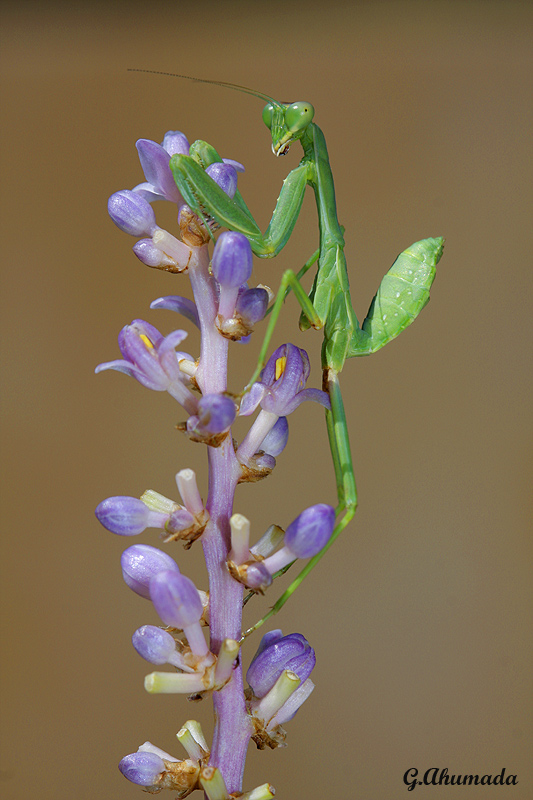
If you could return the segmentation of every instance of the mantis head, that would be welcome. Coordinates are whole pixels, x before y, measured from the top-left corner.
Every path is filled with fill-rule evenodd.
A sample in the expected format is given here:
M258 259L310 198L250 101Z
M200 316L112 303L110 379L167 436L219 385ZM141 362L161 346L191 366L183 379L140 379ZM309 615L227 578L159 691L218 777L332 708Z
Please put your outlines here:
M241 92L246 93L267 101L267 105L263 108L263 120L271 132L272 140L272 150L276 156L285 155L293 142L302 138L314 116L314 109L311 104L303 101L291 103L279 103L269 96L261 92L236 84L219 81L215 81L174 73L170 73L153 70L131 68L127 71L143 72L181 78L198 82L221 86Z
M272 150L276 156L285 155L294 141L301 139L312 120L314 115L314 107L309 103L300 101L289 104L281 104L272 100L263 108L263 121L270 130L272 138Z

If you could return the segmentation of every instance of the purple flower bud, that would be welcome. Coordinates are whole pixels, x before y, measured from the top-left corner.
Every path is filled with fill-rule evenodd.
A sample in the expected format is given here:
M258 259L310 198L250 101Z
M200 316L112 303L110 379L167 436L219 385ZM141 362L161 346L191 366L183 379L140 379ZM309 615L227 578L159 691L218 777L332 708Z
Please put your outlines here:
M306 509L289 525L285 533L284 544L297 558L306 558L316 555L328 542L332 534L335 524L335 511L331 506L324 504L317 504Z
M165 528L168 533L177 533L180 531L190 528L195 522L194 516L185 508L180 506L169 516Z
M162 146L170 156L177 154L188 155L190 146L186 136L181 131L167 131L162 142Z
M226 395L214 393L205 395L199 400L198 407L198 417L200 429L210 434L216 434L229 430L236 417L236 407L234 401Z
M172 557L157 548L143 544L135 544L126 549L121 555L121 564L124 581L133 591L146 599L150 599L150 582L155 575L162 571L172 570L179 574L178 566Z
M207 167L205 171L230 198L233 198L237 189L237 173L234 167L231 164L216 162Z
M152 239L145 238L138 241L132 248L134 253L141 262L152 268L179 267L178 263L174 259L170 258L161 250L153 244Z
M274 469L276 465L276 461L275 457L267 453L258 456L254 456L250 461L250 467L254 468L254 466L260 470L267 470L270 472Z
M168 663L176 651L176 643L173 637L167 632L158 627L151 625L145 625L135 631L132 637L132 644L141 657L153 664L160 665Z
M167 625L181 629L188 628L199 621L203 612L202 601L197 589L192 581L175 570L168 570L157 573L150 582L150 597L160 618Z
M113 194L108 201L108 213L115 224L122 230L130 235L139 236L151 236L156 227L155 215L153 210L149 203L139 194L129 190L122 190Z
M213 274L222 287L235 288L248 281L252 272L252 251L248 239L242 234L235 232L229 231L221 234L218 239L213 253L212 262Z
M283 451L287 444L289 433L289 428L287 418L282 416L278 418L275 424L267 434L263 440L260 447L265 453L276 457Z
M119 763L119 769L124 776L133 783L141 786L148 787L156 785L162 773L165 772L165 765L162 759L154 753L144 752L139 752L125 756Z
M264 288L256 288L248 289L239 295L236 304L236 311L243 321L249 327L253 327L254 324L264 318L268 307L268 293Z
M245 585L249 588L258 591L263 592L271 585L273 580L271 574L261 561L247 566L245 578Z
M106 499L99 504L95 511L96 516L102 525L112 532L119 535L130 536L140 534L148 527L163 528L168 518L167 514L151 510L140 499L127 496L115 496Z
M274 685L281 674L285 670L290 670L299 676L302 683L309 677L316 663L315 652L306 639L300 634L295 633L282 637L269 637L265 647L262 642L247 672L247 680L257 698L263 698Z

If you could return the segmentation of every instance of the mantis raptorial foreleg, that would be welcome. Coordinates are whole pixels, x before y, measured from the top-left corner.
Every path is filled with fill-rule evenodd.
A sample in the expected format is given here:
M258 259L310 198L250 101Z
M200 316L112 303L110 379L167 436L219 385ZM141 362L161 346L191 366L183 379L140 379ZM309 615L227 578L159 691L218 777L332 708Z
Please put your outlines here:
M238 194L232 201L205 171L194 156L174 155L170 161L170 166L177 184L185 200L195 213L205 222L210 218L215 220L219 225L244 234L249 240L255 254L266 259L277 255L285 245L290 237L300 211L308 179L307 164L301 164L289 173L284 182L269 225L264 236ZM222 161L211 147L217 157L207 162Z

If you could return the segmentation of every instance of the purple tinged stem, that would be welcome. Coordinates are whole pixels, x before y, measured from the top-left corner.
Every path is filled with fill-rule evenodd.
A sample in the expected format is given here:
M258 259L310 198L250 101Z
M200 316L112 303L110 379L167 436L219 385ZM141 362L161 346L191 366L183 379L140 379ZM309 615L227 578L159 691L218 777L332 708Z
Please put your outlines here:
M209 471L209 484L206 508L210 516L202 540L210 587L210 649L217 654L225 638L240 640L241 633L243 587L230 576L225 564L230 548L230 518L233 512L233 500L240 469L229 435L218 448L208 448ZM224 688L213 695L215 725L210 762L221 770L229 792L241 791L247 747L253 731L252 724L245 707L242 669L240 665L233 671L232 678ZM227 383L227 366L228 340L221 336L215 324L218 307L218 300L213 279L209 272L209 257L206 247L198 252L196 265L188 268L199 317L202 336L200 364L196 376L203 394L225 392Z
M210 578L210 618L211 650L217 651L225 638L240 640L241 631L243 587L228 574L225 564L230 545L229 519L232 513L233 499L238 473L238 465L230 439L226 440L220 448L209 448L210 469L207 509L211 517L202 538L206 563ZM244 703L242 668L240 664L233 672L232 678L227 685L213 696L214 710L216 720L210 762L221 770L229 792L241 790L247 748L253 729Z

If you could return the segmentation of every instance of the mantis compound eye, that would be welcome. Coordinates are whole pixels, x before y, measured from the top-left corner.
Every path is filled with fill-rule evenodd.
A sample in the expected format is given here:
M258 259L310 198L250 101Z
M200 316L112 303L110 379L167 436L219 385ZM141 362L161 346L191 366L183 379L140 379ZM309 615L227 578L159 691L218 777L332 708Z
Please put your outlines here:
M296 133L305 129L310 123L314 116L314 107L309 103L301 101L293 103L286 108L285 113L285 122L288 129L292 133Z
M264 108L262 114L263 121L267 128L271 129L273 117L273 112L274 108L272 104L268 103Z

